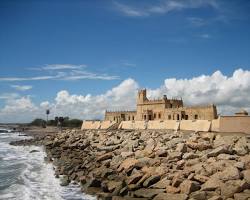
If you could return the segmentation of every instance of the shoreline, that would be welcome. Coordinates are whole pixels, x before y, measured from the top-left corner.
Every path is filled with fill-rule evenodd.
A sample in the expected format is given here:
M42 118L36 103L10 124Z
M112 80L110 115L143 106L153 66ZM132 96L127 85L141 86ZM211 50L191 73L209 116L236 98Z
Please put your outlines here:
M0 185L1 189L0 194L0 199L52 199L59 200L66 199L64 200L75 199L81 200L91 199L95 198L89 198L81 192L81 189L78 185L70 184L66 187L61 186L60 179L54 177L54 165L51 163L45 162L46 153L43 146L36 146L32 145L26 146L12 146L8 144L13 140L28 139L32 137L22 135L21 137L18 133L4 133L0 134L1 140L0 157L1 163L0 167L1 171L0 176L1 181Z
M53 163L56 167L55 176L64 175L64 181L65 185L72 181L78 182L81 186L83 192L87 194L94 195L101 199L153 199L157 200L164 199L186 199L191 198L195 199L224 198L230 198L240 196L250 196L250 157L249 153L250 147L250 143L248 137L240 135L227 135L225 136L213 133L188 133L176 132L168 130L121 130L103 131L91 130L83 131L72 129L74 130L65 130L61 133L45 134L39 136L35 135L34 139L15 142L11 143L15 145L28 145L33 144L40 145L44 145L47 156L47 160Z

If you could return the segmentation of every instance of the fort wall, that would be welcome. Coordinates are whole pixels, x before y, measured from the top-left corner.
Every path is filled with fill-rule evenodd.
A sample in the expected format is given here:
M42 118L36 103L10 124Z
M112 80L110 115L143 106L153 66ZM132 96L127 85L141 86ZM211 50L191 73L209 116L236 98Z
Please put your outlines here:
M219 119L219 132L232 132L230 133L239 132L246 133L250 134L250 116L221 116Z
M211 121L207 120L184 120L180 121L180 130L184 130L201 131L206 131L206 132L211 130Z
M99 129L101 126L101 122L99 121L83 121L82 125L81 130L88 129Z
M141 121L122 121L118 123L113 121L83 121L81 130L92 129L108 129L113 126L117 124L118 129L128 129L132 130L141 129L141 130L148 129L156 130L158 129L179 130L183 130L207 132L211 131L215 132L234 133L245 133L250 134L250 116L222 116L218 119L214 120L179 120L181 121L173 120L163 120Z

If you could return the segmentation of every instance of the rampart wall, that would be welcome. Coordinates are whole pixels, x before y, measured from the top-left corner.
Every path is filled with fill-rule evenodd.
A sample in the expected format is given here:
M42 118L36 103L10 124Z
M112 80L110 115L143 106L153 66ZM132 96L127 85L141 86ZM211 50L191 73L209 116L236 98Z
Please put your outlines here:
M181 121L175 120L163 120L141 121L122 121L118 123L113 121L83 121L82 130L89 129L108 129L117 125L118 129L142 129L140 130L149 129L155 130L158 129L181 130L199 131L206 132L212 131L214 132L237 133L245 133L250 134L250 116L221 116L220 118L213 120L179 120Z

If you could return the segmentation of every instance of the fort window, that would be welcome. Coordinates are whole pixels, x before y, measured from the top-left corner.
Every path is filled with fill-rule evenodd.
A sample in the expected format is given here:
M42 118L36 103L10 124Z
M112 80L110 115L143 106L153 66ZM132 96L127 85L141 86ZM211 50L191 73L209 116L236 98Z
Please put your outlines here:
M134 116L132 116L132 120L134 120Z
M114 116L114 122L116 118Z
M198 115L195 115L195 119L198 119Z
M170 104L170 108L172 108L172 104Z
M159 119L161 119L161 113L159 113L158 116Z
M144 115L144 120L146 120L146 115Z
M179 114L177 114L177 120L179 120Z
M188 120L188 115L185 115L185 119Z
M154 120L156 117L156 113L154 113Z
M168 119L171 120L171 115L168 115Z

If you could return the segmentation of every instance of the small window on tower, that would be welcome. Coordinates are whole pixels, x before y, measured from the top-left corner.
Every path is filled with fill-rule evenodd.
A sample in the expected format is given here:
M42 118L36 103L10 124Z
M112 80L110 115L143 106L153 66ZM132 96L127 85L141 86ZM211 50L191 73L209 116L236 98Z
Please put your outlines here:
M161 119L161 113L158 114L159 119Z

